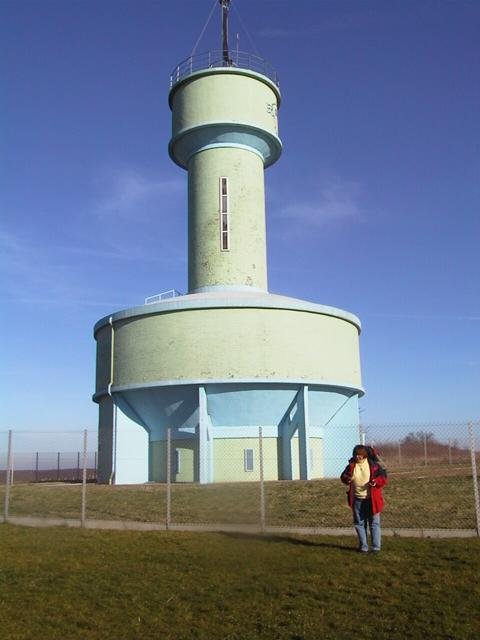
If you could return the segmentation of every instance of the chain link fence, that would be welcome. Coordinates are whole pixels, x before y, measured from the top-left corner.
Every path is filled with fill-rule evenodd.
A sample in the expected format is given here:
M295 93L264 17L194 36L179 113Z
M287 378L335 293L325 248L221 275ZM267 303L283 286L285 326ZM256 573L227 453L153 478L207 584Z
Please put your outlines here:
M86 492L86 484L96 482L97 448L97 433L85 431L58 431L42 432L10 431L0 433L0 499L3 506L3 519L8 522L12 518L51 518L59 520L71 519L85 524ZM89 441L91 449L87 449Z
M72 526L127 528L263 531L318 533L352 533L352 515L339 476L349 459L334 449L324 446L321 439L311 438L302 459L300 437L291 439L291 479L278 481L285 452L280 441L260 428L241 440L226 437L213 440L210 482L200 484L196 470L199 466L198 443L178 439L169 428L159 452L164 466L164 481L132 485L100 485L95 483L97 434L88 431L48 434L17 432L0 433L0 494L4 521L32 524L66 524ZM480 535L480 511L478 486L480 423L441 425L361 426L357 441L375 447L387 469L389 481L384 490L386 506L382 516L382 528L386 535Z

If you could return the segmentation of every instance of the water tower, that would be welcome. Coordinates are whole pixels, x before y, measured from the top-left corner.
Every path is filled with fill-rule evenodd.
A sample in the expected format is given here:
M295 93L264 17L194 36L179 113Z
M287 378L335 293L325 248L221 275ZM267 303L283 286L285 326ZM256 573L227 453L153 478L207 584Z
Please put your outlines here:
M277 116L281 98L277 76L265 62L256 56L228 50L228 20L229 0L220 0L223 16L223 51L192 56L176 67L172 75L168 102L172 112L172 135L169 146L170 158L188 173L188 293L114 313L98 321L94 330L97 346L97 375L95 399L99 406L99 482L165 481L167 428L171 428L174 481L201 483L258 480L258 427L262 425L265 479L306 479L337 475L354 442L358 441L358 398L362 393L359 357L359 321L354 315L338 309L269 293L267 285L264 170L278 160L282 152Z

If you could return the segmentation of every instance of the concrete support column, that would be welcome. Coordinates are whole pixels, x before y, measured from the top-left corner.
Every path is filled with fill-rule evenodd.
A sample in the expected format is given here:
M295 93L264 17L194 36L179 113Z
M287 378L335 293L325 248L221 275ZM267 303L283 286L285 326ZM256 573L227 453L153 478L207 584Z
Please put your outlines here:
M212 482L213 452L213 447L211 423L207 408L207 396L204 386L199 386L199 424L198 428L199 446L199 472L198 477L200 485Z
M284 423L282 431L282 472L281 479L286 480L291 480L293 476L292 469L291 441L292 433Z
M114 465L115 429L114 421L114 413L115 413L113 400L111 396L103 396L99 403L98 443L98 456L97 481L103 484L107 484L111 481Z
M310 449L309 409L308 404L308 386L304 385L300 390L297 397L297 400L299 407L298 435L299 439L299 465L300 479L305 480L309 480L311 477L311 470L310 457L309 453Z
M296 414L292 421L290 417L296 406L298 401L298 394L297 394L287 410L279 426L279 435L281 435L282 455L282 479L287 480L293 480L292 440L292 439L297 429Z
M298 431L299 479L310 479L311 475L310 454L309 456L310 446L309 412L308 405L308 386L302 384L294 400L288 408L279 426L279 433L281 433L282 443L282 479L293 479L294 473L294 462L292 458L292 439ZM294 412L293 419L289 418Z

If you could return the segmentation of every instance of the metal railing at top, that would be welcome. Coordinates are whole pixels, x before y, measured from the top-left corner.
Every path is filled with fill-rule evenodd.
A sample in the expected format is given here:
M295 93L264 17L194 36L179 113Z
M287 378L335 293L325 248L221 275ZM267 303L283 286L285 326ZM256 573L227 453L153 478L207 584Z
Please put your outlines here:
M279 86L279 82L277 73L269 63L261 57L247 52L239 51L230 51L230 59L228 63L224 60L223 51L217 50L196 54L187 58L181 62L174 68L170 77L170 88L189 75L193 73L204 69L219 68L230 68L249 69L265 76L274 82L275 85Z
M145 305L152 304L159 302L165 299L169 299L175 297L182 296L182 293L175 289L173 289L157 294L145 298Z

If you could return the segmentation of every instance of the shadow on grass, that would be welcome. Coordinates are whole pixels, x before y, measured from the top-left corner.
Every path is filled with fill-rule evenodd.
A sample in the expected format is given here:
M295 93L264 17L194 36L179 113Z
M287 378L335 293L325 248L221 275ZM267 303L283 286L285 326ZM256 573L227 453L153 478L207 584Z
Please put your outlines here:
M263 534L248 533L232 532L223 532L222 535L229 538L247 540L258 540L275 543L286 543L294 545L313 547L337 549L347 552L353 552L357 553L358 549L357 545L352 546L348 546L336 543L325 541L316 541L300 538L287 536Z

